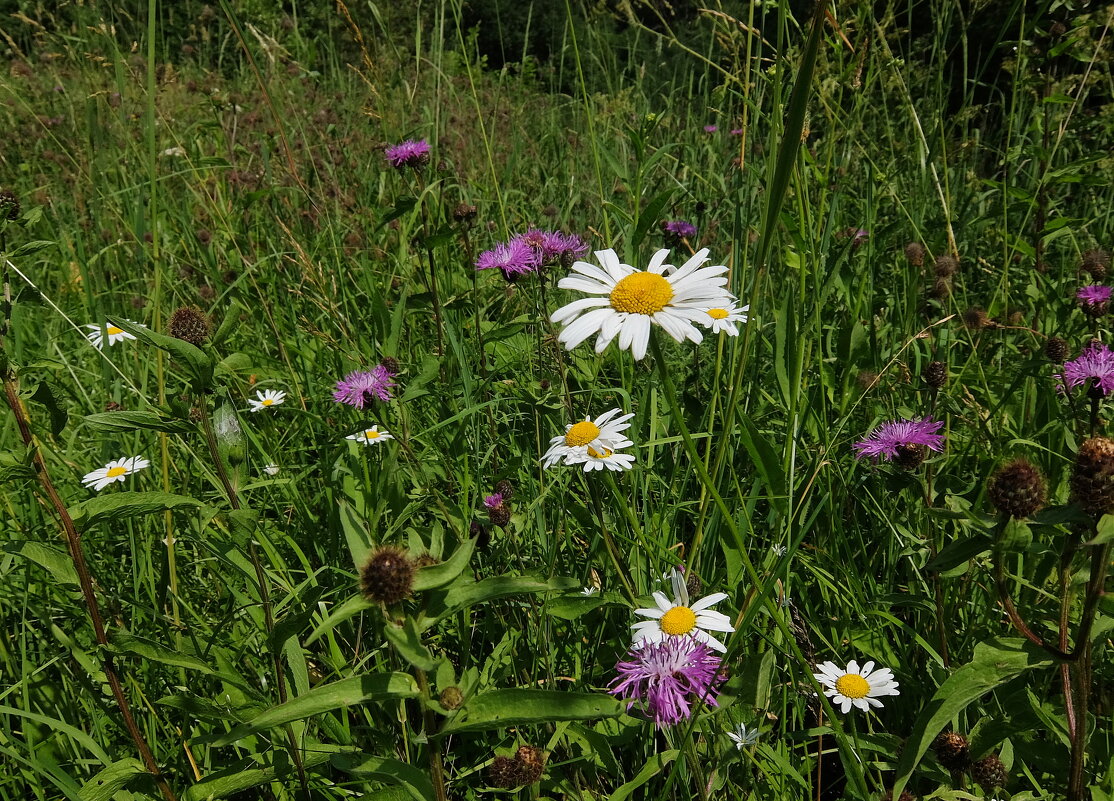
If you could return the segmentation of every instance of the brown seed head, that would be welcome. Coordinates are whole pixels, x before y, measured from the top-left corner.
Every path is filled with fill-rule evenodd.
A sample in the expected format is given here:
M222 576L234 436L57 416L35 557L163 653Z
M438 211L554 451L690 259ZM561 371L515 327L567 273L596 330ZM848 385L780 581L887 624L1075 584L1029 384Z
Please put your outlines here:
M969 742L965 736L956 732L946 732L940 734L935 740L932 747L937 759L943 767L952 772L965 771L970 764Z
M919 242L911 241L904 246L904 252L905 256L911 265L917 267L923 267L926 254L926 248Z
M511 509L505 502L493 508L489 509L489 518L492 524L499 527L504 528L509 524L511 517Z
M463 702L463 694L459 687L455 686L451 686L446 688L440 693L439 700L441 704L445 709L454 710L460 707Z
M546 760L546 755L542 749L527 745L519 746L515 759L519 767L519 780L522 785L528 785L537 782L543 774Z
M381 359L380 364L385 368L393 375L398 375L400 370L400 364L398 360L392 357L388 356Z
M17 195L9 190L2 190L0 193L0 220L4 220L13 221L19 218L21 211L21 204Z
M514 488L513 483L506 479L502 479L495 484L494 491L502 496L506 502L514 498Z
M505 789L512 789L519 786L519 767L516 760L506 756L496 756L493 762L487 769L487 780L489 785Z
M465 225L470 225L475 219L477 215L477 208L473 205L464 203L460 203L454 209L452 213L453 219L458 223Z
M1111 263L1111 257L1109 252L1101 249L1094 249L1086 251L1083 255L1080 269L1084 272L1089 273L1094 280L1099 281L1104 280Z
M979 330L988 326L990 321L986 311L979 307L972 307L963 312L962 317L963 324L968 328L972 330Z
M1103 437L1094 437L1084 442L1078 452L1070 482L1072 500L1079 502L1087 513L1097 518L1109 512L1114 506L1114 440Z
M373 553L361 570L361 590L365 597L373 601L390 605L397 603L409 597L412 593L415 567L406 552L394 546L382 546Z
M1046 498L1046 483L1039 470L1027 459L1019 458L1004 465L992 474L988 482L987 491L991 502L1000 515L1020 519L1030 517L1045 506Z
M951 278L958 270L959 264L955 257L948 254L944 254L935 258L933 266L934 274L939 278Z
M940 300L948 298L952 292L952 284L950 278L936 278L932 287L928 290L928 295L932 298Z
M923 372L923 378L926 384L935 389L940 389L945 386L948 377L948 373L946 364L940 361L932 361L927 364Z
M988 791L1005 785L1008 777L1005 766L997 755L990 755L975 762L971 767L971 773L972 779Z
M1062 363L1069 354L1069 350L1067 342L1063 339L1059 337L1050 337L1046 342L1044 350L1045 355L1051 361L1057 363Z
M171 314L168 326L168 332L172 337L182 340L199 347L203 345L209 339L211 328L208 316L196 307L180 307Z

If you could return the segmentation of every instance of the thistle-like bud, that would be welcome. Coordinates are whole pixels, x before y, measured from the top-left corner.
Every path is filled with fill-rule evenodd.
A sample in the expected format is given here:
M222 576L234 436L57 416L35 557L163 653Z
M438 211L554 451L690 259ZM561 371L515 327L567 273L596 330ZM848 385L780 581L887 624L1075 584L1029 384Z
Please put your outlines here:
M936 279L928 293L930 297L940 300L950 297L952 290L951 279L942 277Z
M1005 766L997 755L989 755L975 762L971 767L971 773L972 779L988 791L1005 786L1008 776Z
M685 571L685 581L686 589L690 597L700 597L703 587L701 579L690 569Z
M516 760L506 756L496 756L493 762L487 769L487 780L489 785L504 789L512 789L518 787L519 768Z
M211 326L208 316L196 307L180 307L173 312L168 323L168 332L170 336L200 347L208 340L211 332Z
M515 759L519 766L519 780L522 785L528 785L537 782L543 774L546 760L546 755L542 749L527 745L519 746Z
M458 223L465 225L470 225L475 219L477 215L477 208L473 205L465 203L460 203L454 209L452 213L453 219Z
M456 686L449 686L440 693L439 702L444 709L454 710L460 707L463 702L463 694L460 688Z
M923 378L926 384L934 389L941 389L947 383L948 373L946 364L940 361L932 361L927 364L923 372Z
M1069 348L1067 342L1059 337L1050 337L1045 344L1044 353L1049 360L1055 363L1063 363L1066 358L1069 354Z
M1019 519L1030 517L1044 507L1046 499L1046 486L1045 481L1039 470L1026 459L1020 458L1001 466L989 479L987 490L991 502L999 514Z
M441 563L438 559L428 552L424 552L413 561L416 569L433 566Z
M972 307L963 312L962 317L963 324L968 328L972 330L979 330L987 327L990 323L989 317L986 311L979 307Z
M0 221L4 220L11 221L18 219L21 213L21 204L17 195L9 190L2 190L0 193Z
M1104 280L1111 262L1111 257L1109 252L1101 249L1093 249L1085 252L1082 257L1081 271L1088 273L1096 281Z
M902 792L898 798L898 801L917 801L917 797L907 790ZM893 801L893 793L892 789L884 792L879 801Z
M904 255L912 266L919 267L923 267L926 254L926 249L921 243L913 241L908 243L904 247Z
M933 742L932 748L938 760L943 767L952 772L959 772L967 769L970 764L969 741L965 736L956 732L943 732Z
M380 364L394 376L398 376L400 369L400 364L398 360L393 357L387 356L381 359Z
M397 603L409 597L412 593L415 567L406 552L393 546L382 546L373 553L361 570L361 590L364 596L370 600L390 605Z
M1072 500L1079 502L1087 513L1097 518L1109 512L1114 506L1114 440L1103 437L1094 437L1084 442L1079 449L1070 481Z
M958 270L959 265L957 259L949 254L944 254L935 258L933 266L934 274L939 278L951 278Z
M489 509L489 518L492 524L501 528L505 528L509 524L511 517L511 509L506 503L502 503L497 506Z
M514 488L513 483L506 479L502 479L495 484L494 489L495 493L501 495L505 501L509 501L513 499L514 493Z

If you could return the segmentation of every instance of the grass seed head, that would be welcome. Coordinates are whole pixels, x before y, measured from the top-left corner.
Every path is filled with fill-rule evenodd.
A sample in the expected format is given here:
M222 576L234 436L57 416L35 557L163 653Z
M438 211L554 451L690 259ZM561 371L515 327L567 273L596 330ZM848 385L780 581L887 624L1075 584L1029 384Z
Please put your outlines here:
M1114 440L1103 437L1094 437L1084 442L1078 452L1070 481L1072 500L1079 502L1086 512L1095 517L1099 517L1109 512L1114 506Z
M406 599L412 594L415 566L405 551L393 546L383 546L376 550L367 561L361 571L361 590L365 597L373 601L391 605Z
M988 482L988 495L995 509L1002 515L1019 519L1030 517L1044 507L1046 499L1046 486L1045 481L1039 470L1027 459L1019 458L1000 467L991 477Z

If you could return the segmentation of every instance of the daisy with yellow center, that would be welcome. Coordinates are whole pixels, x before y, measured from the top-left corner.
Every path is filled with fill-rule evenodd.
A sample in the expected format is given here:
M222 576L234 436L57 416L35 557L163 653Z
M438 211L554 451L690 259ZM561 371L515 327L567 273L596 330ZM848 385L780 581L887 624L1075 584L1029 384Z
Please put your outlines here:
M631 470L635 458L633 454L621 452L619 449L632 446L633 442L628 439L621 439L615 442L611 443L612 447L604 447L600 451L588 445L585 454L577 456L571 456L566 459L566 464L581 464L585 473L606 469L617 472Z
M635 610L636 614L650 619L636 623L632 628L635 644L663 642L673 637L687 636L704 643L710 648L722 652L726 652L726 646L709 632L731 633L735 630L727 616L709 608L728 597L726 593L714 593L690 604L688 591L683 573L675 570L670 577L675 600L671 601L663 592L656 591L652 594L656 607Z
M87 324L83 326L88 331L84 334L91 344L98 349L103 349L105 342L110 346L125 340L135 340L136 337L110 322L102 324Z
M621 433L629 428L633 413L623 414L621 409L615 408L599 416L593 420L589 418L574 424L567 425L565 434L552 438L549 448L542 458L543 467L549 468L563 460L566 465L579 464L589 458L589 449L593 449L602 456L607 450L613 452L634 444Z
M93 471L85 475L82 480L82 484L99 492L111 483L124 481L127 476L150 465L149 461L139 456L133 456L111 461L104 467Z
M558 339L570 350L596 333L595 351L601 354L617 336L619 350L630 350L636 360L646 356L652 324L660 326L676 341L690 340L699 344L704 335L693 323L706 321L708 308L727 307L736 300L726 289L726 266L701 267L708 261L708 249L699 250L678 269L665 262L670 251L661 249L652 257L646 271L639 271L620 261L614 250L608 249L595 252L601 266L582 261L573 263L573 274L558 281L559 288L579 291L591 296L574 301L558 309L551 317L552 322L565 325Z
M257 399L247 399L250 407L250 412L258 412L282 404L285 399L286 393L282 391L269 390L257 391L256 395Z
M385 440L395 438L386 431L379 431L377 425L370 428L347 436L346 439L360 442L365 445L369 445L378 444Z
M738 336L738 325L747 322L748 318L749 305L738 308L734 302L722 306L713 307L706 310L707 319L698 321L714 333L724 332L731 336Z
M841 713L846 713L854 706L866 712L872 707L880 708L884 705L876 698L882 696L899 695L898 686L889 668L874 670L875 662L869 661L860 668L857 661L853 660L848 663L846 670L842 670L834 663L830 661L817 665L818 672L813 674L815 679L823 685L825 695L831 699L833 705L839 705Z

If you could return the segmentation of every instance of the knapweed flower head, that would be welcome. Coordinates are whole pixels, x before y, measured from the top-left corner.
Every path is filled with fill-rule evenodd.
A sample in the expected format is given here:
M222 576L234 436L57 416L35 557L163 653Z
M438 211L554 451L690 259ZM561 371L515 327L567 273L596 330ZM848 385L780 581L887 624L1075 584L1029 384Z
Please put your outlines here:
M857 458L870 457L876 461L882 458L895 461L902 466L913 460L916 453L920 455L912 466L918 465L923 459L925 449L941 452L943 448L944 436L937 433L945 424L927 417L920 420L896 420L885 423L876 428L867 438L853 444Z
M1102 396L1108 395L1114 388L1114 352L1101 343L1092 341L1077 358L1064 363L1062 377L1069 387L1085 386L1096 391Z
M507 278L537 271L540 264L538 254L528 245L520 239L512 239L480 254L474 263L477 270L492 269L500 269Z
M621 433L629 428L633 413L623 414L621 409L615 408L593 419L586 417L583 421L567 425L565 434L553 437L549 448L542 458L543 467L547 469L563 460L566 465L582 463L588 456L589 448L601 455L608 451L612 452L634 444Z
M713 133L718 130L718 126L714 124L709 124L704 126L703 130L707 133Z
M639 271L620 261L614 250L608 249L595 252L600 267L584 261L576 261L571 268L575 273L557 282L560 288L582 292L590 296L569 303L552 314L551 321L565 326L557 339L570 350L596 333L595 351L600 354L617 338L620 350L630 350L636 360L644 358L648 349L651 325L659 326L678 342L689 340L699 344L704 337L693 321L707 319L707 309L727 306L736 299L725 289L727 266L702 267L708 260L708 249L701 249L677 269L665 262L670 252L664 249L653 255L646 271Z
M102 324L87 324L83 327L88 330L85 336L96 349L103 349L106 339L109 346L115 345L119 342L127 340L135 340L136 337L110 322Z
M535 256L537 265L542 266L559 263L569 265L575 257L587 251L587 246L578 236L557 231L547 231L531 227L527 232L512 237L512 242L519 241L531 249Z
M99 492L111 483L124 481L126 477L149 466L150 462L141 456L133 456L111 461L103 467L86 474L82 480L82 484Z
M709 632L731 633L735 630L727 616L709 608L729 597L724 593L714 593L690 604L686 578L680 570L675 570L670 577L674 597L672 601L661 591L653 592L655 607L634 610L635 614L650 619L636 623L632 627L635 644L660 642L682 638L695 640L717 651L726 652L726 646Z
M715 333L725 333L732 337L739 335L738 325L747 322L748 318L749 304L737 309L735 301L724 306L710 308L706 310L707 319L696 321L710 329Z
M258 412L275 407L284 403L286 393L282 391L270 390L262 390L256 392L256 399L247 399L251 412Z
M662 221L660 225L662 231L668 243L674 246L681 244L683 240L695 238L698 231L695 225L684 220L674 220Z
M881 696L899 695L898 686L890 669L886 668L874 670L875 662L869 661L860 668L856 660L851 660L844 671L834 663L829 661L817 666L818 672L813 674L815 679L824 687L824 694L831 699L833 704L840 706L840 711L845 714L854 706L866 712L872 707L880 708L884 705L876 699Z
M370 370L361 370L353 371L337 382L333 397L335 402L349 405L361 410L371 405L374 401L387 402L392 398L392 390L397 386L393 380L394 374L386 365L381 364Z
M666 641L634 646L627 652L627 659L616 664L617 677L610 686L610 692L616 696L629 699L628 710L638 702L658 727L671 726L690 718L695 704L703 702L711 706L717 706L718 687L724 678L721 674L721 659L705 644L690 637L676 637Z
M1100 284L1094 284L1080 288L1076 293L1076 297L1085 311L1094 314L1101 314L1106 312L1113 291L1112 287Z
M494 493L483 498L483 504L489 509L493 509L503 505L505 499L501 493Z
M386 160L395 168L411 167L415 168L427 164L430 159L430 145L423 139L421 140L406 140L396 145L387 147L385 151Z

